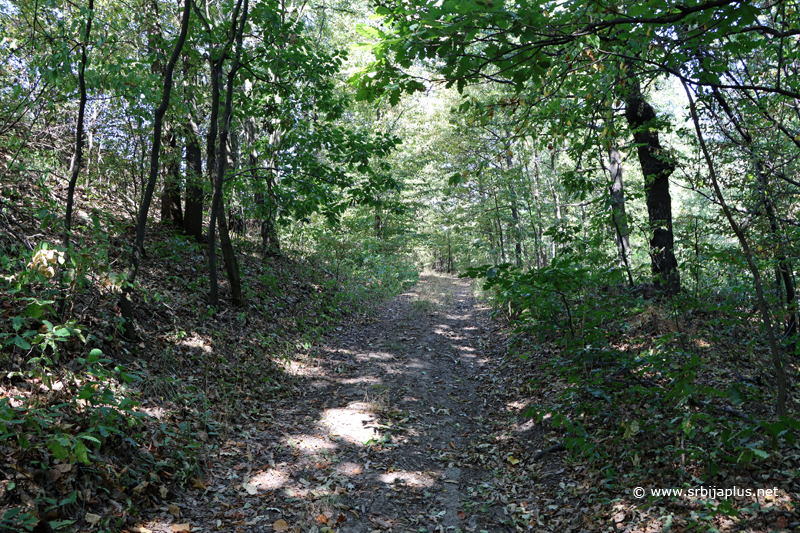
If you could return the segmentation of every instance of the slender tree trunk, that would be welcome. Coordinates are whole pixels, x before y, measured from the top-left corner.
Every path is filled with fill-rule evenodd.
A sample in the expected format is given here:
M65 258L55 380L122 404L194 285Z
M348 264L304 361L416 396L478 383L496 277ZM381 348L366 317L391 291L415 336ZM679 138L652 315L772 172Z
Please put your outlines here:
M514 221L515 257L517 267L522 267L522 241L520 223L520 218L518 210L516 190L511 176L509 176L509 186L512 220ZM513 161L511 139L510 132L506 131L506 140L505 144L506 152L506 165L509 172L513 170Z
M74 153L71 162L71 174L68 186L66 208L62 241L63 246L67 251L72 246L70 241L74 203L74 193L82 164L84 140L84 121L87 98L85 76L86 66L88 61L87 54L87 49L92 27L94 8L94 0L89 0L85 30L81 45L81 56L78 74L79 92L79 101ZM66 306L66 295L59 298L58 315L63 317ZM59 270L59 284L63 284L63 269Z
M776 289L780 295L780 286L782 282L786 295L787 314L785 326L785 336L789 341L790 351L795 354L798 331L798 303L795 288L795 284L791 274L793 269L785 251L783 239L780 234L780 228L771 197L769 197L769 184L768 175L770 165L755 153L752 136L747 128L741 122L719 90L714 89L711 94L723 110L734 127L741 137L746 148L754 163L756 173L759 178L759 194L764 205L771 233L776 251L775 257L778 262L776 269Z
M552 170L551 175L551 179L547 180L554 203L554 211L557 227L561 229L563 215L562 215L560 199L555 187L555 181L552 176L554 175L555 169L554 161L552 161L551 168ZM554 259L557 252L557 244L555 238L552 241L552 253L551 257Z
M538 268L548 267L547 256L544 241L543 219L541 207L541 201L539 179L539 164L535 154L534 164L533 181L534 188L533 192L534 198L534 204L536 207L536 219L535 230L537 246L537 255L536 260Z
M506 263L505 243L500 216L499 204L498 203L496 191L493 186L492 190L492 194L494 199L495 207L495 220L497 227L498 234L500 242L500 246L502 262Z
M512 185L511 212L512 218L514 222L514 229L515 245L514 249L515 253L516 266L522 268L522 243L520 225L520 219L516 199L516 195L513 190L513 186Z
M168 146L166 168L163 181L163 186L161 198L161 223L167 223L171 222L173 226L180 228L183 224L183 215L181 205L180 180L180 159L178 153L177 137L176 133L172 127L166 126L166 136Z
M220 90L219 85L224 57L211 61L211 67L210 71L211 77L212 97L211 110L207 140L207 162L206 167L211 183L213 191L208 229L207 251L209 266L209 303L215 310L219 302L219 286L216 261L216 229L219 204L216 189L216 180L215 176L216 166L216 151L220 97ZM241 3L237 3L235 12L237 13Z
M645 182L645 189L650 227L652 234L650 243L651 268L654 275L656 286L668 294L677 294L681 288L677 262L674 253L674 242L669 185L669 177L675 169L674 162L665 152L659 141L658 134L652 127L652 122L656 117L654 109L644 98L637 79L632 77L632 90L626 95L626 118L637 145L637 151Z
M608 149L609 164L607 168L610 176L610 201L612 209L611 221L614 227L615 240L618 250L620 267L625 268L630 286L634 286L630 265L631 250L629 239L629 232L625 207L623 172L621 161L621 155L616 146L610 145Z
M241 282L239 275L239 266L228 231L228 226L225 220L225 208L222 196L225 174L228 161L228 139L233 106L233 85L242 55L242 36L248 13L248 0L244 0L242 8L242 20L238 19L238 3L231 24L231 35L236 35L236 49L235 56L228 75L225 97L225 107L222 117L222 125L219 131L219 142L215 143L219 152L215 159L216 166L214 176L214 196L211 202L211 216L208 233L209 251L209 274L213 273L213 282L209 296L211 306L215 308L219 306L219 289L216 273L216 240L214 236L214 226L219 224L220 243L231 288L231 295L234 305L239 306L243 305ZM214 69L218 72L212 78L216 93L215 100L219 103L219 85L224 55L215 61Z
M131 252L130 265L127 276L127 281L123 288L119 304L124 321L125 335L129 340L135 338L130 295L138 272L140 255L143 246L148 212L159 173L159 159L163 120L170 103L174 67L179 57L187 36L189 26L191 7L191 0L185 0L184 10L181 21L181 30L164 73L164 80L162 98L160 105L155 111L153 125L153 144L151 152L149 176L137 217L136 236Z
M277 170L278 158L283 131L279 123L269 125L270 144L271 148L268 163L268 176L266 182L266 199L263 194L260 198L260 205L264 211L260 231L264 257L279 257L281 253L280 248L280 243L277 231L277 203L273 189L278 183L278 174Z
M794 282L791 276L792 266L785 253L777 218L771 199L767 197L768 180L767 175L760 162L756 160L756 171L760 181L762 201L765 205L770 227L770 231L776 249L777 269L778 277L776 281L779 288L782 280L786 298L787 314L784 335L789 340L790 352L795 353L797 338L797 327L798 305Z
M715 167L707 148L700 126L700 122L695 103L688 86L684 83L684 89L688 99L691 113L700 146L706 162L714 191L732 230L737 237L749 268L753 277L757 300L767 334L776 377L778 392L776 404L776 410L780 416L786 416L786 378L782 355L777 340L770 311L764 295L762 279L743 231L734 219L718 184Z

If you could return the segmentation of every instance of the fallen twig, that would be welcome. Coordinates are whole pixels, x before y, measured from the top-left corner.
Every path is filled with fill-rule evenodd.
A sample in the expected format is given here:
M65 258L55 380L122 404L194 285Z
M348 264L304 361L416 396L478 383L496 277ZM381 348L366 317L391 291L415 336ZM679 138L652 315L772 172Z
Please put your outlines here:
M533 461L537 461L544 457L547 454L566 450L564 443L559 443L539 452L533 457Z

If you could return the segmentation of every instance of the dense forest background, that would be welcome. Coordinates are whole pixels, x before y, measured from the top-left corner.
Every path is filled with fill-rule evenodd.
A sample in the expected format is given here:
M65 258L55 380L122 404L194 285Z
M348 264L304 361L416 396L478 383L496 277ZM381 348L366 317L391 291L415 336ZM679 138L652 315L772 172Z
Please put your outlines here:
M247 376L265 395L281 393L280 362L314 344L347 316L356 316L413 284L422 269L469 277L509 334L507 349L543 372L530 390L553 390L550 398L529 402L528 415L560 432L558 445L611 479L624 470L614 460L642 469L651 453L662 469L679 463L683 478L710 480L730 467L791 472L781 460L797 456L798 300L795 271L800 253L797 194L800 190L800 19L797 1L723 0L672 2L405 0L393 2L248 0L124 1L0 1L0 256L2 323L0 327L0 443L7 461L0 487L1 529L72 530L76 523L113 528L113 518L76 511L88 501L76 486L62 483L75 464L96 476L111 449L144 443L142 398L184 394L177 359L188 357L223 388ZM174 483L191 486L202 468L190 430L176 422L171 439ZM695 523L741 510L719 502ZM130 470L128 484L147 487L146 474Z

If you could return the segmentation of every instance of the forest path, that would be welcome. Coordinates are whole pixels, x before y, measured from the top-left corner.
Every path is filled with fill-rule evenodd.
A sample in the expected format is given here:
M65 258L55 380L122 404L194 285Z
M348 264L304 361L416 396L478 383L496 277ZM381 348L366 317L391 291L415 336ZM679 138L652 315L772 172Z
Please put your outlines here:
M287 372L294 376L290 395L275 403L273 412L257 414L251 427L241 427L214 455L204 493L183 503L181 521L212 531L288 531L360 533L379 531L410 532L514 532L513 524L532 521L531 509L513 501L530 495L533 475L520 463L520 441L531 442L531 423L515 427L515 410L502 400L502 381L491 368L500 366L502 355L496 355L488 311L472 297L471 282L444 275L426 274L414 288L383 305L372 318L343 327L301 360L287 365Z

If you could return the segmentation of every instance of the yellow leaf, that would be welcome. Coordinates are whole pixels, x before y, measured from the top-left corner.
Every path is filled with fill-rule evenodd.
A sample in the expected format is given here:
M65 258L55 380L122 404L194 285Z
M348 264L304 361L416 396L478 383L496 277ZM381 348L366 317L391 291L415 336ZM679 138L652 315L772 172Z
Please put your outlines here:
M519 463L520 461L517 459L513 457L513 455L509 456L508 456L507 460L513 465L515 465Z
M623 438L628 439L632 438L640 429L638 422L634 420L630 424L626 424L624 433Z
M288 524L285 520L281 519L278 519L272 526L274 530L279 532L286 531L290 528Z

